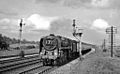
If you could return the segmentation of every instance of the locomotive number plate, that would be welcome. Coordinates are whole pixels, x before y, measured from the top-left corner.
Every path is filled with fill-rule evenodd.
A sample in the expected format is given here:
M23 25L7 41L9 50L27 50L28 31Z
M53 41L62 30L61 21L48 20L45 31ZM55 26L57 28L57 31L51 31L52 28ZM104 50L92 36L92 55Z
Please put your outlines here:
M51 39L47 40L46 40L45 44L48 46L53 46L55 42L53 41L55 40L49 40Z

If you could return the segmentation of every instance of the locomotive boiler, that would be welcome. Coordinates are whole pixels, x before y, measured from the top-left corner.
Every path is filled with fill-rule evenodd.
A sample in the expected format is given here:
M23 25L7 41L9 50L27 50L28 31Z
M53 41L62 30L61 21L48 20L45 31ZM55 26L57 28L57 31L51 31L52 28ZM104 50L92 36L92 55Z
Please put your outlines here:
M71 61L69 60L74 59L78 57L79 55L79 53L77 49L77 41L73 40L70 39L65 37L59 36L55 36L54 34L50 34L50 35L43 37L40 39L39 50L40 55L43 60L43 65L57 65L55 66L61 65L67 62L67 61Z

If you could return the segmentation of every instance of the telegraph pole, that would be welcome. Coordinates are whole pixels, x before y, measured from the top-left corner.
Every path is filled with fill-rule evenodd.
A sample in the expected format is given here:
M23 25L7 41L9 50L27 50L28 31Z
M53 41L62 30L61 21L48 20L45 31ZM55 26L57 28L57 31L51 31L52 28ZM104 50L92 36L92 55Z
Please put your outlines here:
M117 28L112 26L108 28L107 27L106 32L108 35L109 33L111 37L110 41L111 39L110 44L111 42L111 57L113 57L113 49L114 45L113 47L114 41L114 36L113 35L117 33Z
M111 57L113 57L113 26L111 26Z
M75 23L75 18L73 21L73 35L77 40L78 38L79 44L78 43L79 49L79 53L80 59L81 61L82 55L81 53L82 47L81 37L83 33L82 32L83 29L80 29L80 27L77 27Z

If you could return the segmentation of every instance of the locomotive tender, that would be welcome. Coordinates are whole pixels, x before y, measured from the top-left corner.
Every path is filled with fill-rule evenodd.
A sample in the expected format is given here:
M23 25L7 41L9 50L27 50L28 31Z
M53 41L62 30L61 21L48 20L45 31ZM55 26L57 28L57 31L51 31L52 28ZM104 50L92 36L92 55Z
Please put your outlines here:
M78 57L79 55L79 53L77 49L77 41L73 40L70 39L65 37L60 36L56 36L53 34L51 34L47 36L41 38L40 41L39 49L40 49L39 51L40 55L43 60L43 65L57 65L55 66L61 65L67 62L67 61L71 61L69 60L74 59Z

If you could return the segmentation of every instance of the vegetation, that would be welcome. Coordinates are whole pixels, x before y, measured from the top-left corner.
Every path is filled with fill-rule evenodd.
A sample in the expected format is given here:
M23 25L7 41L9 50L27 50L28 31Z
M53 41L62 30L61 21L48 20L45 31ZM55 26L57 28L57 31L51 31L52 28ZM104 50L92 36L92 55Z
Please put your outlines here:
M17 44L21 41L19 39L7 37L8 36L2 36L4 35L0 34L0 50L8 50L9 49L9 45L13 44ZM24 38L21 42L22 44L29 43L34 44L39 43L34 41L29 41L25 39ZM30 46L30 48L31 48L31 47Z

